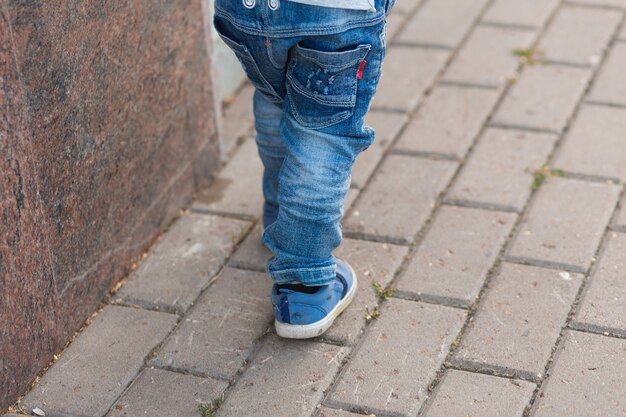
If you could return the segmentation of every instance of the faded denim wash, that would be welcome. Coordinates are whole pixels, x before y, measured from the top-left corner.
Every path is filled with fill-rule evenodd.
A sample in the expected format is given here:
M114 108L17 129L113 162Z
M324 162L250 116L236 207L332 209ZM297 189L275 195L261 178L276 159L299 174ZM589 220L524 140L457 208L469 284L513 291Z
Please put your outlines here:
M236 54L255 89L254 109L258 148L264 167L263 184L265 217L269 224L263 235L264 242L274 255L268 262L267 271L276 284L301 283L308 285L325 285L335 279L336 264L331 252L340 245L342 234L340 223L353 165L358 154L368 148L374 139L374 130L364 125L364 120L379 81L384 54L386 17L395 0L375 0L376 11L353 10L319 7L281 0L216 0L214 25L223 40Z

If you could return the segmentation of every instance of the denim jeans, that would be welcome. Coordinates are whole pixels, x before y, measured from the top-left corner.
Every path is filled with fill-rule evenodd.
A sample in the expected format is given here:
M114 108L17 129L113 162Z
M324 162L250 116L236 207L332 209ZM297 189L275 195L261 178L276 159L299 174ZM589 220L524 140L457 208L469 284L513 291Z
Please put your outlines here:
M382 61L385 53L385 34L386 18L394 0L376 0L376 11L353 10L319 7L282 0L216 0L214 25L222 39L233 50L255 88L254 110L258 150L264 166L263 187L266 214L277 214L276 221L265 229L262 240L274 255L268 262L267 271L276 284L297 283L308 285L324 285L335 279L336 267L332 251L340 245L342 234L340 223L353 165L358 154L368 148L374 139L374 130L363 125L380 77Z

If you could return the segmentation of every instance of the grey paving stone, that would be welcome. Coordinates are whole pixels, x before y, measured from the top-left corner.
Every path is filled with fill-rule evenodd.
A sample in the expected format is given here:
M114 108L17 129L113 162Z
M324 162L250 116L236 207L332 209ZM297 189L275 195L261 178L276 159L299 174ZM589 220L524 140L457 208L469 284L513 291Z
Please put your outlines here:
M330 404L344 408L352 406L377 414L381 410L406 415L416 415L422 403L428 395L427 388L436 375L463 323L465 316L463 311L452 308L397 299L391 299L385 303L381 316L368 330L366 338L341 375L330 397Z
M623 231L626 231L626 196L625 194L620 203L620 207L614 220L613 227Z
M344 225L346 229L352 232L378 236L405 243L412 241L433 208L437 197L447 185L456 168L456 163L446 161L430 160L399 155L390 155L385 159L369 185L362 193L360 197L344 220Z
M626 106L626 43L616 43L613 47L603 67L596 78L588 99L594 101Z
M177 322L176 316L164 313L119 306L106 306L67 349L60 358L43 376L39 382L25 397L21 404L29 411L38 406L50 417L57 417L70 415L99 417L105 415L115 401L140 370L145 358L152 349L164 339Z
M571 6L564 6L558 11L554 20L543 37L537 49L543 51L546 59L553 61L578 64L597 64L603 52L607 46L621 19L621 13L615 10L593 9L587 7Z
M517 216L513 214L459 207L442 206L436 215L429 231L397 284L398 290L429 297L442 298L449 302L467 306L472 304L480 291L489 270L493 265L500 250L511 230Z
M348 411L335 409L326 407L321 407L319 411L314 417L363 417L363 414L358 414L352 413ZM376 417L373 413L366 417Z
M491 368L502 374L518 377L538 379L542 376L553 347L557 340L582 281L582 275L555 270L523 265L504 263L500 272L489 284L489 288L481 302L477 312L469 326L453 362L468 368Z
M557 139L557 135L540 133L495 129L488 129L479 140L471 155L447 195L446 200L451 201L471 202L483 206L515 211L521 211L531 193L531 185L533 181L533 172L545 164L552 149Z
M314 412L332 381L348 349L309 341L287 340L272 336L265 339L262 347L216 414L217 417L257 416L262 409L262 415L271 416L308 417Z
M626 335L626 282L623 277L626 269L626 259L624 255L626 248L626 235L621 233L610 233L607 245L600 257L599 262L595 267L579 306L575 319L578 328L606 331Z
M354 203L356 199L360 194L360 190L354 188L350 188L344 202L344 213L347 213L350 209Z
M484 16L483 20L491 22L495 22L503 24L538 27L542 27L556 8L560 2L559 0L496 0Z
M396 146L398 150L448 155L459 159L464 157L498 98L498 92L479 88L462 88L454 86L439 85L426 100L402 134Z
M119 399L106 417L174 416L179 417L199 417L198 409L199 405L204 404L221 397L227 386L226 382L212 379L208 379L157 369L147 368L139 376L124 395Z
M598 177L603 177L622 180L626 180L626 141L623 134L626 130L626 109L590 105L583 107L573 124L571 129L555 158L554 167L570 172Z
M577 3L590 5L597 6L604 6L620 8L626 8L626 0L577 0Z
M423 416L428 417L469 417L473 416L488 417L522 417L525 407L529 404L535 385L525 381L513 380L485 375L454 370L449 370L445 374L433 401Z
M225 158L231 157L238 142L253 136L252 132L254 123L252 107L252 100L254 88L251 84L247 83L233 98L223 111L221 136L222 142L222 151Z
M411 19L396 40L404 43L434 45L453 48L457 46L474 23L487 2L486 0L461 1L455 0L427 1Z
M547 180L540 190L517 234L507 257L522 260L533 260L545 264L562 267L578 272L586 271L594 255L618 199L620 190L618 185L586 182L554 177Z
M396 110L408 112L414 109L420 101L424 92L433 82L450 55L450 51L426 48L416 48L391 45L388 49L383 67L383 73L372 107L376 109L383 109Z
M387 22L386 35L388 44L395 39L403 25L409 17L405 14L395 13L391 12L387 18Z
M130 277L126 285L117 293L115 301L127 304L160 309L171 312L183 312L187 310L210 280L220 269L241 238L251 226L250 222L216 216L192 213L179 218L163 236L147 257Z
M623 355L626 350L626 340L569 331L565 333L563 346L551 375L544 385L543 392L538 396L533 416L538 417L564 416L579 417L595 416L616 417L626 415L626 362Z
M511 89L494 118L493 124L530 128L559 132L563 129L574 110L586 86L591 73L589 69L542 64L526 67L520 78Z
M335 322L331 328L323 335L322 339L345 344L352 344L359 335L366 322L365 318L368 310L373 311L379 303L373 288L373 282L379 282L386 288L390 283L408 251L407 247L381 243L362 241L351 239L345 239L341 246L336 252L336 256L346 260L354 269L358 278L358 286L357 295L352 303Z
M502 27L482 26L477 26L452 62L444 76L445 80L450 81L470 83L487 86L500 87L504 85L514 76L520 60L514 55L513 50L528 48L536 35L534 31Z
M365 123L375 129L376 133L376 137L374 143L365 151L358 156L352 172L352 186L358 188L362 188L373 172L382 158L384 154L405 124L407 120L407 116L402 114L372 111L367 115Z
M622 41L626 41L626 25L623 25L622 28L621 32L617 35L618 40Z
M257 218L261 216L263 202L262 185L263 166L259 157L255 141L251 140L244 142L227 165L222 170L209 188L203 191L192 205L194 209L208 210L218 213L227 213L251 216Z
M232 378L248 357L256 339L268 329L273 316L270 299L270 279L263 273L225 268L222 274L198 300L179 327L172 333L158 353L151 361L152 366L167 367L220 378Z
M422 0L397 0L392 9L391 14L407 14L413 12L422 2Z
M352 413L348 411L338 409L334 409L325 407L322 407L316 417L362 417L364 414L358 414ZM372 414L366 417L376 417Z
M267 260L273 255L271 253L263 243L262 239L263 229L261 222L259 222L253 229L239 246L229 260L229 265L238 268L249 269L264 272L266 267Z

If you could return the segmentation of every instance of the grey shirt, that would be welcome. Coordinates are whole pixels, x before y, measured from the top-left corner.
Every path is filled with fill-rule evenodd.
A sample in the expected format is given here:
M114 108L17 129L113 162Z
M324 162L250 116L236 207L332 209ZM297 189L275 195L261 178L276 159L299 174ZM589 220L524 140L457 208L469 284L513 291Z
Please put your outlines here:
M366 10L375 11L374 0L288 0L290 1L309 5L325 7L338 8L358 10Z

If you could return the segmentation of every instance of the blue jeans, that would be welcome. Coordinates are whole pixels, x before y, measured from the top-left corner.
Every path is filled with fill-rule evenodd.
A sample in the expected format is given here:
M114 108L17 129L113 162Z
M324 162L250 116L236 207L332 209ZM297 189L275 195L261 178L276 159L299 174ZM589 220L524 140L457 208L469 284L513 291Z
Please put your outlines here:
M254 98L254 111L259 153L264 166L263 189L265 200L264 212L268 217L277 216L276 221L265 229L262 240L274 255L268 262L267 271L276 284L299 283L312 286L328 284L335 279L336 267L332 252L341 242L341 222L344 201L349 187L352 168L358 154L368 148L374 139L374 130L363 124L381 74L381 66L385 51L385 24L393 0L376 0L376 12L311 6L284 0L216 0L214 25L222 38L235 53L256 90Z

